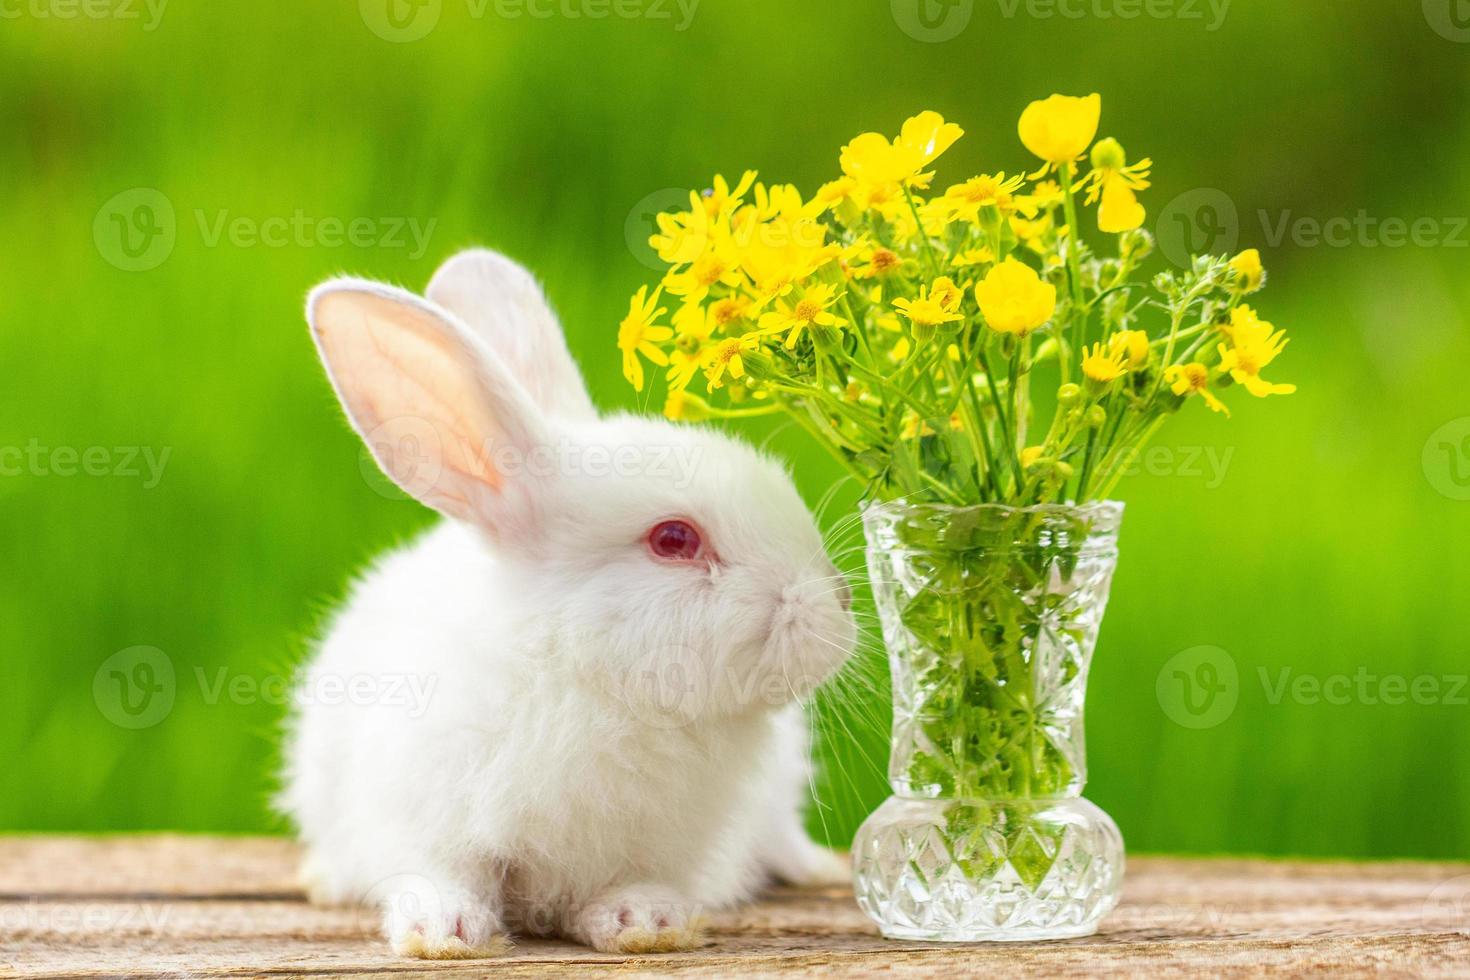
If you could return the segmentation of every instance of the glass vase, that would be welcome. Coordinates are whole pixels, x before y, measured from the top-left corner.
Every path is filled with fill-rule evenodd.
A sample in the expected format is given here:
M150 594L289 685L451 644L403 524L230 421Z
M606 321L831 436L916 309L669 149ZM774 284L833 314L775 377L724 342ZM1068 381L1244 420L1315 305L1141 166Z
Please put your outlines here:
M1123 841L1115 822L1081 795L1086 779L1084 705L1088 672L1116 563L1121 503L1035 507L910 505L901 502L868 504L864 512L868 567L891 664L894 714L889 778L894 793L861 827L853 844L857 902L889 938L931 941L1013 941L1059 939L1090 935L1119 899L1124 865Z

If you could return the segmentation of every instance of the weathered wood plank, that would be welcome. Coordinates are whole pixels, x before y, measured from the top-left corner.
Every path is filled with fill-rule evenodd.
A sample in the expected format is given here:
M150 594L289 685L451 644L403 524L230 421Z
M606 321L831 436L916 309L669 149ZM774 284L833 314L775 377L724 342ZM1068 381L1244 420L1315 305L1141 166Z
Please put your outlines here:
M772 976L799 973L901 977L1003 971L1012 976L1246 975L1265 971L1289 975L1368 973L1409 976L1470 976L1470 865L1411 863L1359 864L1140 858L1131 861L1124 903L1095 938L1056 944L950 946L884 942L844 891L777 890L754 906L713 917L709 944L701 951L657 957L611 956L557 941L522 940L501 960L427 965L394 958L379 938L374 911L309 907L294 883L295 848L282 840L152 836L113 838L0 838L0 976L194 978L307 975L376 977L451 976L516 977L595 969L623 976Z

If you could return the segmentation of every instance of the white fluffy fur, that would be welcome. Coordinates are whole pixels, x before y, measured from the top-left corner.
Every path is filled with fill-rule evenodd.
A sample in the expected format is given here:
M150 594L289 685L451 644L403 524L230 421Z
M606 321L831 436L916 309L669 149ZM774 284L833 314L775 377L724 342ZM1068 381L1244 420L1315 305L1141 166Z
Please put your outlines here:
M817 529L783 469L749 447L714 431L631 417L597 418L549 308L525 270L490 252L471 252L451 260L433 280L430 301L357 279L331 282L312 293L307 316L350 420L365 434L406 413L450 440L479 440L528 451L545 444L560 453L553 473L502 473L474 481L474 447L446 447L446 475L431 489L405 478L404 488L454 517L377 563L360 581L306 670L304 692L383 691L408 674L430 695L418 706L385 696L304 697L289 726L281 807L299 826L312 896L326 902L381 901L389 940L402 955L441 958L494 954L510 932L560 934L607 951L659 951L697 944L700 912L741 900L770 876L801 883L844 877L841 861L806 838L800 817L809 773L805 718L797 701L840 666L853 644L854 627ZM645 545L649 527L672 516L696 522L713 554L709 561L684 564L656 560ZM587 462L586 451L638 447L636 472L610 473Z

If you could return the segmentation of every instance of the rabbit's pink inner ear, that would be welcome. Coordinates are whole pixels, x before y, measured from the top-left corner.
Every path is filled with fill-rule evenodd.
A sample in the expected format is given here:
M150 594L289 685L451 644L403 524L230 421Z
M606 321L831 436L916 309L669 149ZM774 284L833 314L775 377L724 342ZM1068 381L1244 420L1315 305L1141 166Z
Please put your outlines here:
M425 308L395 298L361 290L345 289L321 294L314 306L313 329L334 385L351 420L386 474L406 492L436 509L464 519L474 519L484 492L498 490L502 482L489 456L500 434L475 367L475 356L449 323Z

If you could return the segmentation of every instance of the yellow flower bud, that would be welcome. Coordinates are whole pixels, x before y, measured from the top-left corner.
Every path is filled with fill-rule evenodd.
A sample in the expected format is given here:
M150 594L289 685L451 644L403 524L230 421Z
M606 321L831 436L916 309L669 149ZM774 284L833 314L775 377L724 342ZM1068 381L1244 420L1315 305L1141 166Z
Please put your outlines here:
M1074 383L1068 383L1061 386L1058 392L1058 400L1060 405L1064 408L1069 408L1077 404L1081 397L1082 393L1081 387Z
M1236 274L1241 292L1246 293L1256 292L1264 286L1265 273L1258 250L1253 248L1241 252L1230 261L1229 268Z
M1126 164L1126 153L1120 143L1115 138L1109 137L1099 141L1091 150L1091 161L1094 168L1101 170L1121 170Z

